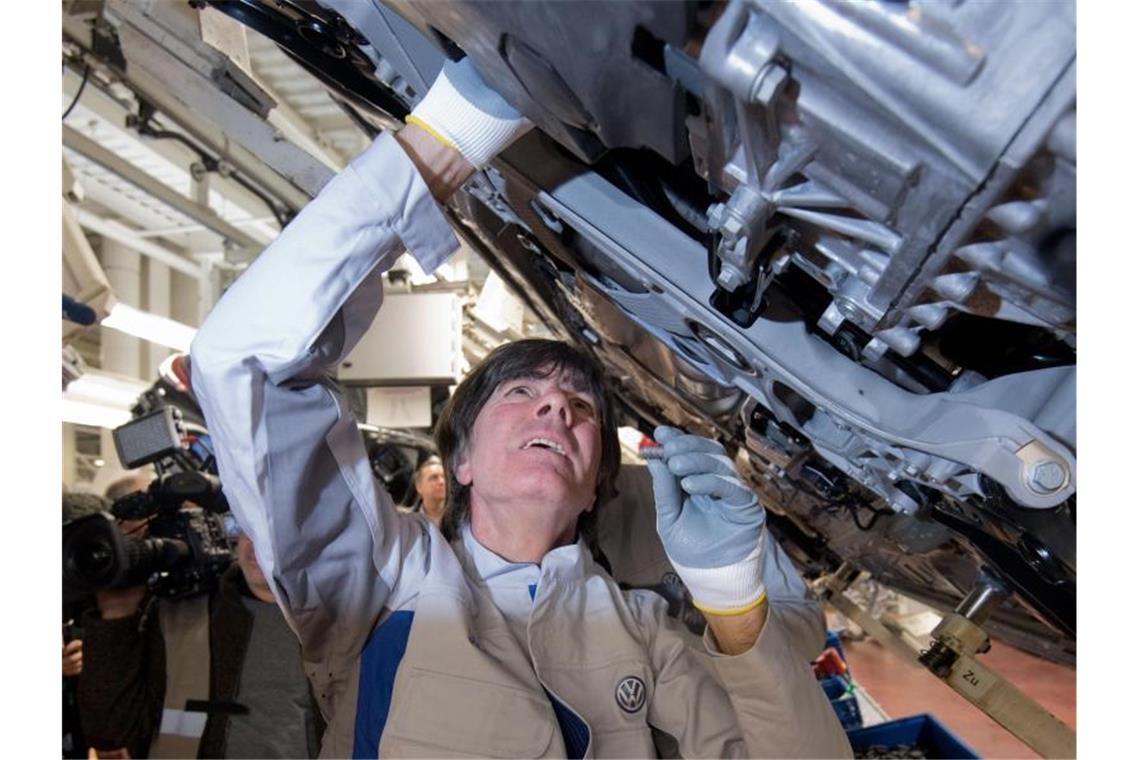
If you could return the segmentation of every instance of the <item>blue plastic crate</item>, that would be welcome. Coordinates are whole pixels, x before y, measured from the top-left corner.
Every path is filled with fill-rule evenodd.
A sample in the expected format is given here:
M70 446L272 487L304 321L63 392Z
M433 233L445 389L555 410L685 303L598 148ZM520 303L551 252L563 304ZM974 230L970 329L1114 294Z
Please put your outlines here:
M848 730L847 734L854 753L858 754L875 745L896 746L901 744L921 747L927 758L964 758L981 759L979 755L950 731L945 725L929 714L921 714L867 727Z
M860 708L854 695L844 698L831 700L831 704L844 730L849 732L862 726L863 721Z
M847 694L850 683L847 679L842 676L831 676L819 680L818 682L830 701L841 698Z

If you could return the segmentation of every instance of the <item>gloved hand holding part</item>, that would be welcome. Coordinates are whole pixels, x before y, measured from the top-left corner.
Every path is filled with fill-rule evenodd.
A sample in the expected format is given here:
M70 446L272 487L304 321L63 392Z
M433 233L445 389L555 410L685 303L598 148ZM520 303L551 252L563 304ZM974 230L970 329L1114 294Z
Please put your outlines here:
M660 425L654 432L655 440L663 447L662 458L648 460L657 511L657 529L669 558L693 597L694 605L709 615L739 615L754 609L764 602L766 593L762 578L762 539L766 515L755 494L740 478L732 461L719 443L707 438L686 434L675 428Z
M425 130L447 147L455 149L474 167L483 168L496 155L532 127L531 123L494 91L485 84L468 57L458 62L447 61L429 91L406 119L408 124L413 124Z

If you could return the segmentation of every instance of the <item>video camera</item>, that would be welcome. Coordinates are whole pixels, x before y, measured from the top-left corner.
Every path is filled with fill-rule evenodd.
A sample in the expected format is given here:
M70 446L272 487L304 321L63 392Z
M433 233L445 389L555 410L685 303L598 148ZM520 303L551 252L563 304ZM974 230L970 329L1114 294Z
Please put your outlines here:
M211 471L216 467L208 433L198 425L185 422L180 410L147 393L140 401L136 411L153 409L112 431L120 463L129 470L152 463L159 475L147 489L128 494L114 501L109 510L82 517L63 526L63 574L65 602L101 589L148 585L155 594L168 598L181 598L211 591L233 559L222 514L229 511L218 477ZM147 529L145 538L125 534L118 521L143 521Z

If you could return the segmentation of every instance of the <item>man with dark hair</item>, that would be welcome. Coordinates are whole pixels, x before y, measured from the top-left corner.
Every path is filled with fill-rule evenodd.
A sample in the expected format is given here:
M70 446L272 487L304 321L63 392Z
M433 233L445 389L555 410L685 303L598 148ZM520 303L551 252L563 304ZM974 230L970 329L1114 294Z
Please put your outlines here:
M469 447L479 414L496 390L511 380L548 380L558 374L576 390L593 398L601 444L596 484L593 493L596 503L600 503L611 493L620 459L614 412L605 388L602 369L593 358L565 343L550 340L528 339L506 344L495 349L466 377L449 400L435 427L436 444L445 462L455 462ZM441 528L444 536L450 540L458 537L460 527L470 516L470 482L462 482L455 468L448 468L448 500ZM579 511L577 527L589 534L593 506Z
M431 455L416 467L413 481L413 485L416 495L416 501L408 511L420 511L435 524L439 527L446 502L447 490L447 479L441 459L436 455Z
M278 603L301 640L305 664L328 721L323 756L650 756L666 745L686 756L850 756L850 748L830 706L792 642L799 633L773 614L763 574L764 512L717 442L659 427L660 461L650 462L658 526L665 550L708 621L702 652L690 646L659 594L622 590L592 559L580 530L607 492L618 464L614 417L597 363L577 349L552 341L528 341L498 349L458 387L438 426L437 439L451 488L442 530L418 515L401 514L375 480L349 408L327 376L366 331L382 301L382 275L406 249L430 272L458 247L440 207L474 172L530 126L464 62L449 63L399 133L382 135L324 188L221 298L193 343L193 382L219 452L220 471L233 511L252 539Z

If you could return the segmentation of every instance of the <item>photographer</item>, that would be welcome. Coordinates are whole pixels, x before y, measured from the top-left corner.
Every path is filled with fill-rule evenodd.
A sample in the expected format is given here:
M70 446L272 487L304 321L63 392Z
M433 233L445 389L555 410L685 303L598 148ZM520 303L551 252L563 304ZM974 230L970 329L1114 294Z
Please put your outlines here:
M154 597L144 586L96 591L97 609L84 617L86 668L79 692L80 708L89 743L103 756L164 757L316 757L323 726L301 667L299 647L273 600L247 536L237 536L237 562L225 572L215 593L171 601Z
M64 602L63 609L62 674L63 718L63 756L67 758L87 758L87 746L79 715L78 696L79 677L83 672L83 658L84 654L82 634L78 624L84 613L94 602L89 596ZM64 525L107 508L110 503L95 494L67 492L66 487L62 496L62 520Z

